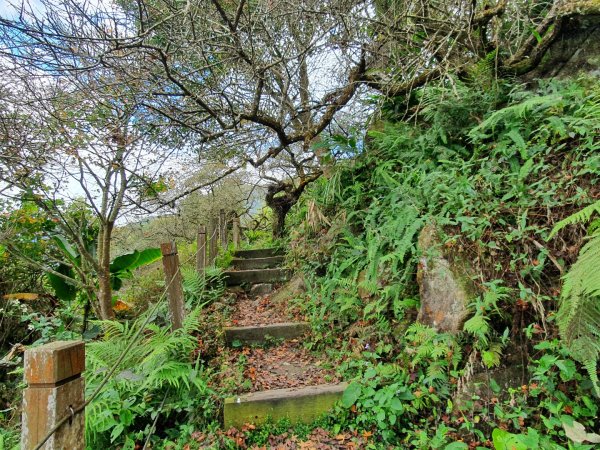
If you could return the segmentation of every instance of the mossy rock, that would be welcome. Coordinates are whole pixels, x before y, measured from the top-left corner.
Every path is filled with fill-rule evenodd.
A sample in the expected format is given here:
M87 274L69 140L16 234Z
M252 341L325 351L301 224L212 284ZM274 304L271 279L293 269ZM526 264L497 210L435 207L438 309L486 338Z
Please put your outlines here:
M470 314L469 304L477 294L476 290L471 278L469 265L460 258L445 254L435 225L431 224L424 227L419 236L418 244L421 255L417 277L420 295L421 305L417 320L422 323L432 327L441 332L449 332L453 333L461 331L464 323Z

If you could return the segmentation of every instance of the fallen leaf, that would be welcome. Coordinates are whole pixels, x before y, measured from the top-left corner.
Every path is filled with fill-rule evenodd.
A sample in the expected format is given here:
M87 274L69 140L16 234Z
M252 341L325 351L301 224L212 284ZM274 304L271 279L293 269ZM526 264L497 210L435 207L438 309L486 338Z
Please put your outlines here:
M593 433L587 433L583 424L573 420L572 421L563 419L562 424L565 431L566 436L574 442L577 443L589 442L592 443L600 443L600 435Z
M126 311L132 308L126 303L118 299L113 307L113 309L116 311Z

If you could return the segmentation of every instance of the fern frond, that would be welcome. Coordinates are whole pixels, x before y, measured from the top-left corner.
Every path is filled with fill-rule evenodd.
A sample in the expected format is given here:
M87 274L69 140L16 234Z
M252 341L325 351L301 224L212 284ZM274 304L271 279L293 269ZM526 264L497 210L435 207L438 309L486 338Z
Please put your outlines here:
M600 269L600 233L597 233L583 246L577 260L571 267L565 276L557 317L557 322L560 334L565 344L570 351L573 358L583 364L587 371L596 391L600 396L600 387L597 374L597 363L600 358ZM589 209L586 213L577 217L575 223L583 217L588 217Z
M496 367L500 365L502 352L502 346L498 343L493 344L486 350L481 353L482 357L482 361L487 368Z
M590 205L564 219L556 224L548 237L550 239L555 236L558 232L567 226L576 224L585 223L589 222L594 214L600 214L600 200Z
M487 346L488 340L488 334L490 330L487 317L480 314L476 314L464 323L463 330L472 334L478 339L478 344L483 346Z
M186 296L197 298L201 295L204 289L205 285L204 281L204 277L200 274L196 270L189 267L182 267L181 269L183 290Z
M516 104L499 110L493 113L480 124L469 132L469 137L474 140L484 137L488 137L488 133L493 134L499 125L505 123L510 123L516 120L521 119L534 112L538 112L560 104L565 100L562 94L554 93L543 96L534 96Z

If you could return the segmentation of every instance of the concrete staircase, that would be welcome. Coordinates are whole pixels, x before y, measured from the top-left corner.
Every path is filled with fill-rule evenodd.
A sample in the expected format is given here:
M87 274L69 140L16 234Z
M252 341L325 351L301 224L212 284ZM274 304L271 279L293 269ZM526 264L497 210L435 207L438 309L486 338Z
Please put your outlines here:
M270 248L272 249L245 250L237 251L232 262L234 270L224 271L225 284L228 286L239 286L249 289L252 285L263 284L283 283L289 280L291 275L290 271L279 266L285 261L279 250Z
M292 423L303 422L310 422L330 410L341 397L346 386L345 382L295 388L274 389L226 398L224 405L224 429L232 427L241 428L245 423L261 424L269 418L275 421L287 417ZM225 272L226 285L230 287L241 287L250 293L258 291L261 296L271 291L273 283L282 283L290 279L291 271L281 267L284 259L280 252L274 249L237 251L232 262L233 270ZM227 345L265 345L275 339L283 340L300 338L311 330L307 322L287 322L272 324L253 324L249 326L224 328Z

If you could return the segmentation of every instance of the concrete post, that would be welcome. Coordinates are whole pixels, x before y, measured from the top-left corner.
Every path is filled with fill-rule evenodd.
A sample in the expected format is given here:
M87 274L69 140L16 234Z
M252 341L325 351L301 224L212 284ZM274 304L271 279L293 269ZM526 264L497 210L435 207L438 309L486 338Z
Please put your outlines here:
M241 230L240 221L239 217L235 217L233 220L232 237L234 246L237 250L240 246L241 242Z
M184 318L184 297L181 273L179 269L179 261L176 244L174 241L161 244L161 250L163 257L163 265L165 276L165 280L169 302L169 310L171 319L172 331L182 327Z
M197 239L196 267L198 273L203 274L205 270L206 264L206 227L203 225L199 227Z
M227 250L228 245L227 238L227 226L225 209L220 209L219 218L219 238L221 245L224 250Z
M218 219L214 218L211 218L209 224L208 236L209 242L209 259L208 261L209 265L214 267L216 263L217 251L218 226Z
M21 449L26 450L34 449L54 426L66 417L73 417L56 430L41 448L45 450L85 450L85 420L84 411L73 414L76 408L84 404L84 380L81 375L85 368L85 350L84 343L80 341L58 341L38 347L26 350L24 361L25 381L28 386L23 393Z

